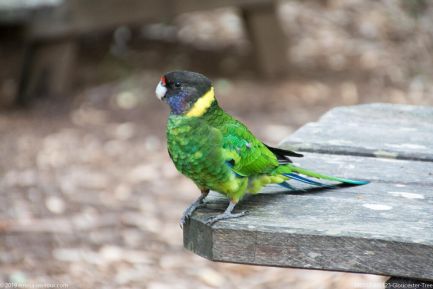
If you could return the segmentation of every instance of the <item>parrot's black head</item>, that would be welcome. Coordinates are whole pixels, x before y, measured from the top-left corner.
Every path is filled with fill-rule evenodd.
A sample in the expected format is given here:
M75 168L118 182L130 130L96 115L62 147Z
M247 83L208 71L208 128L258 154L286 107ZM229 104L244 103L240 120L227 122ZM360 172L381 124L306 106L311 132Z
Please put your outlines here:
M174 72L169 72L162 76L155 91L158 98L169 104L172 114L194 116L202 116L215 100L211 81L205 76L196 72L184 71L172 71Z

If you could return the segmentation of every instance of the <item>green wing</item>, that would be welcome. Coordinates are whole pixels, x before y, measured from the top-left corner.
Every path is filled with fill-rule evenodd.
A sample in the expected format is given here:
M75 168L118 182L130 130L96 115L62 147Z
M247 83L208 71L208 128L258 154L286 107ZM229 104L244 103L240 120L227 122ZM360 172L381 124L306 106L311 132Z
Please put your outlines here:
M259 174L269 173L279 165L278 161L275 155L260 141L249 131L247 127L238 121L232 118L230 122L226 122L218 127L223 136L223 148L226 158L231 160L232 168L235 173L244 176L249 176Z

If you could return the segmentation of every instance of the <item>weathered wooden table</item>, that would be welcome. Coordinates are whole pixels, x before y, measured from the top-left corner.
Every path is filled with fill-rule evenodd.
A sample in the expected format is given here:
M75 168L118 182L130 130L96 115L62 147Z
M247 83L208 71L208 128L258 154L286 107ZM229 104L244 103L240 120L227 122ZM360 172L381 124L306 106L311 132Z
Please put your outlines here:
M425 107L382 104L370 104L335 108L323 116L318 122L307 124L282 142L281 147L295 149L305 154L304 158L294 160L304 167L338 176L371 180L370 184L364 186L294 193L270 188L263 194L249 197L239 204L238 210L247 210L250 214L241 218L218 222L211 227L202 223L206 218L225 208L227 202L215 192L210 198L208 207L197 211L189 224L184 227L184 247L211 260L247 264L329 270L375 274L406 278L390 278L397 282L433 282L433 108Z

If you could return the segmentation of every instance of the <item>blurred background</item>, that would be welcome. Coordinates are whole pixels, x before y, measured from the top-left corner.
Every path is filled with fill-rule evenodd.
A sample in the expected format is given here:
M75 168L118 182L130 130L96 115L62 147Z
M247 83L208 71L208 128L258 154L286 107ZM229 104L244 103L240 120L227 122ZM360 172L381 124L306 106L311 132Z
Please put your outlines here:
M331 107L376 102L433 105L433 2L425 0L400 1L330 0L288 1L244 0L186 1L105 0L0 0L0 281L24 284L68 284L70 288L146 288L150 289L213 288L373 288L361 282L372 282L380 288L385 278L378 276L213 263L182 249L182 231L177 224L182 212L199 194L193 183L177 173L166 152L165 125L168 109L154 97L154 89L162 73L175 69L195 70L213 79L221 106L247 124L257 136L271 145L277 145L282 139L307 122L314 121Z

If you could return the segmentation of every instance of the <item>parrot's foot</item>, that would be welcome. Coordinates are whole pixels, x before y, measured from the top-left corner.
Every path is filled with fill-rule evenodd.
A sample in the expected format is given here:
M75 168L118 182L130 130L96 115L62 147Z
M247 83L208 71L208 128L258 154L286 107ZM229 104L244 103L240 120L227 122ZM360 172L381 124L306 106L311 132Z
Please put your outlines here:
M183 226L190 218L195 210L199 208L207 206L206 205L206 203L200 202L200 203L196 201L197 202L192 203L184 212L180 220L180 227L183 228Z
M180 227L183 228L183 227L190 218L195 210L206 205L203 201L208 194L209 192L209 190L201 190L201 196L185 210L180 220Z
M207 225L211 225L218 221L241 217L247 214L247 211L243 211L239 213L229 213L225 212L216 216L210 218L205 221L206 226Z
M205 224L210 225L211 225L218 221L223 220L241 217L245 215L248 212L244 211L239 213L234 214L232 212L236 204L236 203L232 201L231 200L229 205L224 212L224 213L218 215L210 218L205 221Z

